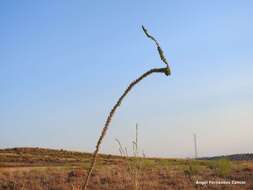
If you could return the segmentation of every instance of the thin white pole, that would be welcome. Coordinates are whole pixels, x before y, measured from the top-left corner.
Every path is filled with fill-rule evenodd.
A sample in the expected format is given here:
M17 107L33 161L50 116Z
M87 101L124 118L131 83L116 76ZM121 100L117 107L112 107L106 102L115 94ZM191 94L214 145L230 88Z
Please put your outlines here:
M196 134L192 135L194 136L194 143L195 155L195 159L199 158L198 157L197 146L197 138Z

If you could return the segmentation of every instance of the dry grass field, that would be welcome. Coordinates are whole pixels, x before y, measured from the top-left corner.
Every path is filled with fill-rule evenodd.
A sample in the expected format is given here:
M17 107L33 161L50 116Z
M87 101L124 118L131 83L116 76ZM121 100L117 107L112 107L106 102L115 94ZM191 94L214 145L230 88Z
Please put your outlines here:
M151 189L158 190L178 190L183 189L187 190L196 189L253 189L253 161L203 160L171 159L147 158L125 158L117 156L107 155L99 155L97 164L93 174L88 188L93 190L104 189L113 190L138 189L147 190ZM87 168L89 167L91 155L86 153L36 148L16 148L12 149L4 149L0 150L0 190L76 190L80 189L82 183L87 173ZM232 184L228 185L208 184L196 184L197 181L204 183L206 180L219 182L245 181L247 184Z

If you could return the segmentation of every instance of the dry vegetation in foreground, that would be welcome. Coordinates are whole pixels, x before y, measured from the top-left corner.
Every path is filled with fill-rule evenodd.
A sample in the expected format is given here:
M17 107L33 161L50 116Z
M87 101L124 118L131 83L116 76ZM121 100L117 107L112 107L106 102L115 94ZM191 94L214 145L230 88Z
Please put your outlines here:
M138 172L138 189L147 190L151 189L160 190L170 190L183 189L187 190L196 189L253 189L253 161L204 160L169 159L147 158L125 158L117 156L105 155L99 155L97 165L91 177L89 188L94 190L101 189L115 190L136 189L135 183L132 179L132 174L129 170L129 164L136 168ZM58 150L34 148L18 148L10 149L0 150L0 190L76 190L81 189L81 184L87 173L91 157L91 154ZM196 180L231 180L246 181L246 185L212 185L204 186L195 184Z

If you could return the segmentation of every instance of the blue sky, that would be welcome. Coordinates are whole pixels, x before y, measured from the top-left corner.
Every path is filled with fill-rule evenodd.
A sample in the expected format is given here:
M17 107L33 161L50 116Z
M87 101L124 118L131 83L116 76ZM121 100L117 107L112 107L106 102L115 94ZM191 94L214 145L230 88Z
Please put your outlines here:
M142 23L159 40L171 65L172 75L168 77L157 74L146 79L129 94L114 117L101 151L105 153L118 153L118 148L114 139L118 138L130 151L136 123L139 123L139 136L140 146L147 156L178 157L193 157L193 133L197 133L200 156L249 152L253 152L253 122L252 118L253 108L253 53L253 24L252 1L225 1L103 1L28 1L0 1L0 147L32 146L69 149L73 150L92 151L102 128L108 112L131 80L150 68L163 66L152 42L146 38L141 29Z

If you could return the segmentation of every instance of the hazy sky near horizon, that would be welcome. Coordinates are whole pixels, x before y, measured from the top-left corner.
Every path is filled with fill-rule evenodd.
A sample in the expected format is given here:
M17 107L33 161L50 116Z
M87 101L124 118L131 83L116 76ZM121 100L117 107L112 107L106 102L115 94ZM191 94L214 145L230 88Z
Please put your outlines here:
M171 77L155 74L141 82L127 97L114 117L101 149L104 153L118 154L118 147L114 139L118 138L131 152L131 145L135 132L135 124L139 123L139 139L141 150L148 156L177 157L192 157L194 152L193 147L193 133L197 133L199 152L199 156L253 152L253 25L253 1L248 0L198 1L187 0L161 1L71 1L55 0L33 1L29 0L21 1L0 1L0 148L26 146L57 148L86 151L93 151L107 115L113 105L130 81L149 69L163 66L153 43L145 37L141 29L142 23L158 39L170 63L172 73Z

